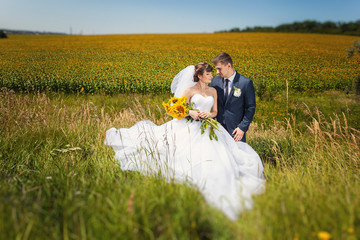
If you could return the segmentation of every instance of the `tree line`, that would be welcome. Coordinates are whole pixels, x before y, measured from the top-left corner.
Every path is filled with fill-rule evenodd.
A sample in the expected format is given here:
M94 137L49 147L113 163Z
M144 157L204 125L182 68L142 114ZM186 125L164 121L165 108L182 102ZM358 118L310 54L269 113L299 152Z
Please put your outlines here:
M16 30L4 29L0 29L1 34L10 35L66 35L66 33L55 32L39 31L21 30Z
M7 38L7 36L2 29L1 31L0 29L0 38Z
M218 31L215 33L228 32L284 32L307 33L315 33L336 34L353 35L360 36L360 20L353 22L335 22L329 21L323 22L319 22L312 20L306 20L302 22L295 22L291 23L281 24L275 27L267 26L260 26L248 27L241 29L237 27L227 30Z

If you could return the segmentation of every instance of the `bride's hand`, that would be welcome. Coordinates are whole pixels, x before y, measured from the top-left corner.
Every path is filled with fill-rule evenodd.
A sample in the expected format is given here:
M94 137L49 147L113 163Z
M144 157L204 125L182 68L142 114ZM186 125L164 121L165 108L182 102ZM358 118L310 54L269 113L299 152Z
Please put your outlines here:
M192 110L191 111L190 109L189 114L194 120L199 120L199 114L200 112Z
M210 117L210 113L204 112L200 112L199 115L199 117L205 119L205 118L209 118Z

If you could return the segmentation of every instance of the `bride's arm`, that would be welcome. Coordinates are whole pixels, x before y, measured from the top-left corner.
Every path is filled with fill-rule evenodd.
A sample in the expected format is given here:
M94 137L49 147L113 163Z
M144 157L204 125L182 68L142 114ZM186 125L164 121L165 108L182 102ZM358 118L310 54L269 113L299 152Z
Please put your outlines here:
M215 88L212 88L212 91L213 95L212 95L214 99L214 103L212 108L211 111L210 116L211 118L215 118L217 115L218 111L217 102L218 104L217 97L217 92Z
M218 110L217 109L217 93L215 88L211 88L211 95L212 95L214 99L214 103L213 105L210 113L205 112L201 112L199 115L199 117L204 118L215 118L217 115Z
M189 89L185 90L185 91L183 95L186 97L187 101L186 103L190 104L190 100L193 94L191 90L192 89ZM189 111L188 116L191 116L194 120L198 120L199 118L199 113L198 111L190 110Z

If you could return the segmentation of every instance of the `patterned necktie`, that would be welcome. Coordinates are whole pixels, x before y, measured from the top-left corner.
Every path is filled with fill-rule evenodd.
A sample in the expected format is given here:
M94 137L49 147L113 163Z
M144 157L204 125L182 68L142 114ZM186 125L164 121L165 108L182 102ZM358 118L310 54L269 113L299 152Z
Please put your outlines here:
M225 88L224 101L226 102L227 99L229 94L229 90L228 85L229 87L229 82L230 80L229 79L225 79Z

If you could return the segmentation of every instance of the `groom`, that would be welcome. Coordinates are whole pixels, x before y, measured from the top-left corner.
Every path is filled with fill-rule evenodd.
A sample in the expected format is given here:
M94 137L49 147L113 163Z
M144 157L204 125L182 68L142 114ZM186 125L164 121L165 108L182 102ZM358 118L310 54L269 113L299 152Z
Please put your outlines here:
M213 60L218 76L212 79L210 86L216 88L218 97L217 99L218 109L217 119L223 126L233 137L236 142L239 141L246 142L246 133L253 118L256 105L254 88L252 80L238 73L234 69L232 60L229 54L223 52L216 56Z

